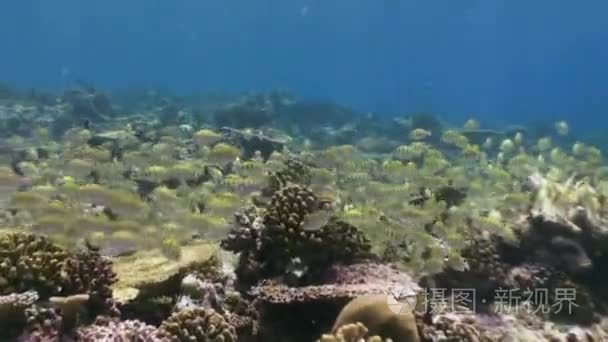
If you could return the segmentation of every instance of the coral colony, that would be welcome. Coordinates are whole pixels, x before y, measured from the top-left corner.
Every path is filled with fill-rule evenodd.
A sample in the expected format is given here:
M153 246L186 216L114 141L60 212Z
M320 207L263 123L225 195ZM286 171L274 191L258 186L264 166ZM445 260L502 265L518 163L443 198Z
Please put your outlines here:
M559 121L541 136L525 127L484 128L476 119L449 124L426 112L393 117L363 114L333 103L309 103L279 92L234 96L207 103L197 98L176 98L149 91L125 100L96 89L70 89L61 94L23 93L7 88L0 96L0 235L0 341L170 341L181 342L206 341L397 341L608 341L606 257L608 250L608 172L600 149L572 138L567 122Z

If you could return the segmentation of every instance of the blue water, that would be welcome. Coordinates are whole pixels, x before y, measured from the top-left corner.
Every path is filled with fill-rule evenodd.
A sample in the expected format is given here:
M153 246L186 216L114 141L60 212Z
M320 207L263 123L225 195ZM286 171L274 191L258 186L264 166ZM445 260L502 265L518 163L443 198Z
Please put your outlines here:
M423 1L395 0L116 0L93 1L71 0L4 0L0 5L0 78L24 86L51 87L64 85L75 79L85 80L103 88L117 89L144 86L159 86L183 93L204 90L242 91L281 88L289 88L301 97L329 99L366 111L399 113L423 110L436 112L453 120L460 120L470 115L499 123L521 122L530 119L567 119L579 132L591 127L606 127L608 111L608 2L597 0L580 2L560 0L427 0Z

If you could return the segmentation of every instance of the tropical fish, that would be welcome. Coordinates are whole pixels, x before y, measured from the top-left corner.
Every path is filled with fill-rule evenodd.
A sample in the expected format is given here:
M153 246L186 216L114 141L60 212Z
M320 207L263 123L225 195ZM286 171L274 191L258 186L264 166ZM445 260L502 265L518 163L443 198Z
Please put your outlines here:
M412 140L421 140L426 139L426 138L431 136L433 134L429 131L424 129L418 128L416 128L410 132L409 137Z

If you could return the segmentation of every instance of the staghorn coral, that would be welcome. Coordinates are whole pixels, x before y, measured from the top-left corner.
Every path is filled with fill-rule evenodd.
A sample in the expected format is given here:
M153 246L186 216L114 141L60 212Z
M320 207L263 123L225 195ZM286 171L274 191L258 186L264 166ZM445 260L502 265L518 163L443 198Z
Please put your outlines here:
M163 322L159 328L159 332L161 336L169 341L182 342L198 341L203 342L211 341L218 342L237 342L236 328L229 324L225 317L218 313L214 310L200 307L192 307L173 313L167 320Z
M372 336L368 337L369 330L363 324L359 322L359 323L348 324L341 327L333 334L324 334L317 342L384 342L393 342L389 339L384 339L379 336Z

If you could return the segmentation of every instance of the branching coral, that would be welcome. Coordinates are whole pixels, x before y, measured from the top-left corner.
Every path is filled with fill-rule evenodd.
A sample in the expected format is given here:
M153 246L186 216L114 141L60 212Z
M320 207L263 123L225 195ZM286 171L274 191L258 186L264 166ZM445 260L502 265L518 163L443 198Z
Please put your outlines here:
M28 234L5 234L0 237L0 289L0 293L7 294L29 290L36 290L43 297L62 292L64 282L61 275L65 264L69 257L67 252L44 237Z
M327 204L320 200L309 190L296 185L291 185L275 192L266 211L261 220L241 215L240 219L250 226L237 226L222 243L223 248L241 253L237 274L241 281L254 281L256 279L277 276L286 276L296 282L307 282L314 281L315 275L322 271L328 266L337 262L351 262L359 258L369 256L370 245L368 240L354 227L344 222L329 220L327 216L321 215L321 222L312 223L309 219L317 212L327 209Z
M297 159L288 159L284 162L284 166L280 171L272 172L268 178L268 185L266 189L264 189L264 194L269 195L290 184L295 184L304 186L308 186L310 184L311 178L309 167Z
M106 319L98 319L94 324L77 329L75 334L78 341L103 341L126 342L160 342L164 341L161 337L156 327L146 324L142 322L133 320L117 321Z
M205 342L209 341L218 342L237 342L236 329L228 323L224 317L212 309L208 309L200 307L195 307L179 311L175 313L165 321L159 328L160 335L170 341L181 342Z
M469 245L462 250L462 255L467 261L471 272L486 277L490 282L497 283L503 283L506 277L507 265L502 261L495 242L492 238L487 238L481 237L470 241Z
M43 299L52 296L61 296L87 293L92 298L89 302L92 313L107 310L116 315L116 310L113 306L110 287L115 280L115 275L112 271L110 261L100 255L98 251L88 250L74 254L68 252L50 242L47 238L28 234L8 234L0 237L2 246L3 256L1 276L3 280L2 290L5 294L26 289L35 289Z
M475 325L475 321L469 317L446 314L441 314L434 317L431 324L424 325L422 329L422 336L425 341L439 342L442 341L481 341L488 342L493 340L488 337L483 335Z
M107 258L101 255L98 250L88 247L67 260L61 272L63 280L63 288L62 293L67 294L75 294L86 293L90 296L89 305L94 312L103 311L110 314L116 315L119 313L113 303L111 285L117 281L116 275L112 269L112 262Z
M0 296L0 338L2 338L6 335L19 330L26 321L26 315L25 313L27 309L31 308L38 299L38 295L34 290L21 293L14 293L7 295Z
M34 306L26 310L27 323L25 340L33 342L38 341L48 342L59 341L61 340L63 331L63 321L60 313L58 310L36 306Z

